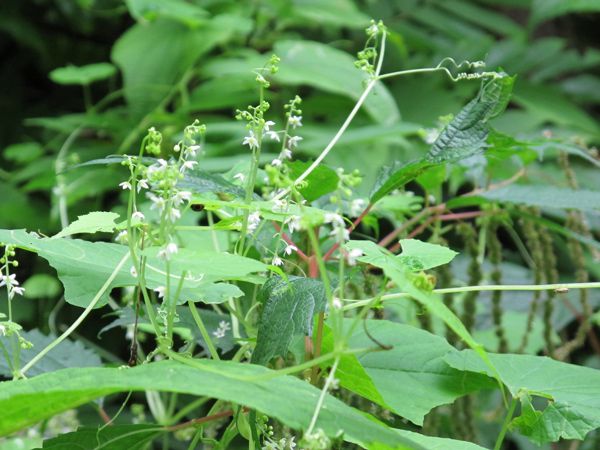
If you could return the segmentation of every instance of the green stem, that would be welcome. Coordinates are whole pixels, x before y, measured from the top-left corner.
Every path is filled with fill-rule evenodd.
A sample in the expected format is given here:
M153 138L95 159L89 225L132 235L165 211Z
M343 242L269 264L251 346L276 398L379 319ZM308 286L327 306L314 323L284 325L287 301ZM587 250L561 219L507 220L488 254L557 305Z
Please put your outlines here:
M561 283L533 285L494 285L472 286L459 287L453 288L435 289L431 292L438 294L448 294L470 292L499 291L533 291L556 290L583 289L593 289L600 288L600 282L589 282L587 283ZM344 300L352 302L348 305L344 306L344 310L359 308L368 304L375 300L375 297L363 300ZM405 293L396 293L394 294L388 294L378 298L383 301L405 298L409 298L411 294Z
M188 305L191 313L195 322L198 327L203 338L207 346L212 358L216 360L221 360L218 353L203 322L200 315L197 310L195 304L190 300L188 300Z
M338 355L335 360L333 365L322 389L309 426L306 431L306 435L310 435L315 427L319 414L322 408L328 391L330 387L333 382L336 370L340 361L340 356Z
M500 450L509 426L516 408L517 402L517 398L513 398L510 405L505 418L500 432L495 443L494 450Z
M20 373L23 375L42 358L65 339L78 327L94 308L103 296L108 290L114 280L130 256L128 252L121 259L111 274L82 313L73 323L68 329L41 351L23 367Z

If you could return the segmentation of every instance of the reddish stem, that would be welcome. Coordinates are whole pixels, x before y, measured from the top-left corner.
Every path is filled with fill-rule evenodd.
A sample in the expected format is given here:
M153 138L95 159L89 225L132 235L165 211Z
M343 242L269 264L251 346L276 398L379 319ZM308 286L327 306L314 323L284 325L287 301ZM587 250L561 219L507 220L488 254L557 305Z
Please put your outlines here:
M423 209L417 214L387 235L379 242L380 246L386 247L398 236L420 220L425 216L431 214L435 212L444 210L446 206L445 204L441 204L436 206Z
M276 230L280 233L282 238L288 245L292 245L296 248L296 252L300 258L301 259L305 262L309 262L309 257L301 250L298 247L293 241L290 236L289 236L284 232L282 232L282 229L280 225L275 222L273 222L273 224Z
M231 416L234 414L233 410L227 410L208 416L200 418L196 418L173 426L165 427L165 430L172 432L175 431L193 426L222 418Z
M364 218L369 213L373 206L373 204L369 204L347 229L349 233L355 230L357 226L361 223ZM335 251L340 247L340 243L336 241L332 246L326 253L323 257L323 261L328 261L332 256Z
M479 217L485 213L482 211L467 211L469 212L455 213L445 214L437 216L437 219L444 221L449 221L460 220Z

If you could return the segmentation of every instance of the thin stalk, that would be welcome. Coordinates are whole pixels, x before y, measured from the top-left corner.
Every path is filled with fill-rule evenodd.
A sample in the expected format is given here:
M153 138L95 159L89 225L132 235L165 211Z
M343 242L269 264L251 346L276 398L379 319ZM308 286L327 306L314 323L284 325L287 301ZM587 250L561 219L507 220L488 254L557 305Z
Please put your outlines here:
M517 398L513 398L510 405L508 410L500 432L495 443L494 450L501 450L504 439L509 426L515 411L517 404Z
M198 327L203 338L207 346L212 358L216 360L221 360L218 353L202 320L200 315L197 310L195 304L190 300L188 300L188 306L195 322Z
M328 391L330 387L333 382L338 365L340 361L340 356L338 355L335 360L328 376L326 380L318 400L309 426L306 431L306 435L311 435L315 426L320 412L322 408Z
M42 358L65 339L78 327L94 308L108 289L130 256L127 252L121 259L111 274L96 294L90 303L83 312L73 323L67 330L42 350L23 367L20 374L23 375Z

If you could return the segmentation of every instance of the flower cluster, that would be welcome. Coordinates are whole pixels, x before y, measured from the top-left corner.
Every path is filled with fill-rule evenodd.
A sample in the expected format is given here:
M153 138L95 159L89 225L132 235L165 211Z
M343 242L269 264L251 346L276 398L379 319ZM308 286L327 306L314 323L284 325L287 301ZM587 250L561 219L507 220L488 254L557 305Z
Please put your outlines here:
M229 322L225 321L220 321L219 324L218 328L212 333L215 338L218 339L224 338L227 332L227 331L231 330L231 326Z
M355 66L370 75L374 75L375 71L375 63L378 53L377 47L378 43L378 37L387 30L381 21L376 23L373 19L370 26L365 30L368 38L363 49L357 55L357 61L355 61Z
M0 288L6 287L8 299L12 300L15 295L24 295L25 290L16 279L16 274L9 274L9 267L18 267L18 261L12 259L16 253L13 245L5 245L4 254L2 258L0 258Z

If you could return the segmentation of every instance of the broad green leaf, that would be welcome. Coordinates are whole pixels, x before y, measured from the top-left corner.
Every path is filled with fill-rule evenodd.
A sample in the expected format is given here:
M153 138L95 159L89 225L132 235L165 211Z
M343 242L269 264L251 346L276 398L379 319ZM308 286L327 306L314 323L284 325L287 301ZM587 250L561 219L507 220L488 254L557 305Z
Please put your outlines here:
M500 77L482 81L478 95L462 109L442 131L427 154L424 160L434 163L450 162L469 157L484 150L486 146L486 141L490 129L488 121L501 114L509 102L515 78L502 73Z
M473 443L452 439L429 436L406 430L396 430L398 434L414 441L418 443L429 450L486 450L485 448ZM371 450L379 448L377 445L369 449Z
M423 160L404 164L397 162L390 166L385 166L381 168L377 176L377 181L370 193L370 202L373 204L394 190L399 189L416 178L430 168L435 166L435 164Z
M111 424L111 426L98 427L84 426L73 432L62 434L54 438L43 441L43 449L60 450L80 450L84 449L89 450L146 450L148 443L157 437L167 432L162 426L150 424L118 425Z
M496 385L487 377L479 376L471 376L450 367L444 362L443 357L454 348L443 339L428 332L408 325L381 320L367 320L363 327L358 327L348 342L351 348L367 348L375 345L364 329L380 343L393 347L389 350L368 353L357 357L383 399L383 405L418 425L422 425L424 417L431 409L444 404L450 404L457 398L480 389L492 388ZM343 387L351 388L345 384L344 372L336 372Z
M35 252L57 270L58 276L65 288L65 300L77 306L86 307L112 273L119 262L129 251L128 246L103 242L92 242L76 239L54 238L40 238L23 230L0 230L0 242L9 243L29 251ZM220 281L235 280L258 281L247 277L252 273L266 271L266 266L259 261L223 252L200 252L183 248L170 260L170 282L173 295L184 271L187 274L183 284L182 299L214 303L223 302L224 288L213 284ZM147 255L146 282L148 287L152 289L166 286L166 262L157 257L158 248L149 248L144 251ZM126 264L120 271L97 306L102 306L106 301L111 288L117 287L134 286L138 281L130 273L130 265ZM225 288L229 292L235 292L230 288Z
M31 162L41 157L44 153L43 147L38 142L24 142L22 143L12 144L4 149L3 156L8 160L23 164Z
M42 447L43 441L41 437L14 437L0 440L0 450L36 450Z
M313 315L325 311L327 301L324 288L321 282L315 279L296 277L290 277L287 281L277 277L271 277L262 287L258 295L259 301L263 303L263 308L259 322L256 347L252 356L253 363L266 365L273 358L279 356L285 356L293 337L299 335L312 336Z
M311 202L325 195L334 191L338 188L339 177L336 171L325 165L320 165L305 179L306 185L299 187L299 192L307 201ZM294 180L298 178L311 164L311 162L295 161L288 164L290 171L290 177Z
M488 200L508 203L521 204L546 208L577 209L584 211L598 211L600 208L600 192L587 190L576 190L551 186L537 185L523 185L514 184L491 190L478 195Z
M72 65L55 69L49 74L50 79L56 83L67 85L88 85L96 81L99 81L113 76L116 72L116 67L109 63L98 63L81 66L74 66Z
M43 273L39 273L31 276L22 284L25 289L24 297L31 299L37 299L52 298L58 296L62 290L60 282L53 276Z
M28 371L28 376L33 376L66 368L76 367L80 368L98 366L102 364L99 356L91 350L87 348L79 341L64 340L49 352L46 357L41 360ZM33 347L28 349L20 349L19 355L21 368L26 364L44 348L57 338L53 334L45 335L36 329L34 330L20 333L24 338L33 344ZM0 353L0 374L12 379L13 375L9 365L2 353ZM3 336L0 340L4 345L11 360L14 358L12 340L10 337Z
M369 24L370 17L362 13L351 0L330 0L326 2L319 0L293 0L293 14L307 21L324 25L328 25L341 27L364 28Z
M25 380L12 381L0 383L0 436L4 436L24 428L62 411L80 406L97 398L120 392L152 390L181 393L216 398L253 408L280 421L285 425L296 430L306 429L310 423L320 392L317 388L295 377L289 376L277 376L275 372L261 366L226 361L200 360L195 359L188 364L169 361L146 364L131 368L106 368L66 369ZM315 427L320 428L329 436L333 437L342 433L345 440L366 447L373 443L379 442L397 449L425 450L422 446L413 442L331 396L327 395Z
M567 1L559 0L533 0L532 11L530 19L530 25L535 26L543 22L559 16L571 13L598 12L600 11L600 3L596 0L571 0Z
M221 193L230 194L239 199L243 199L245 195L244 189L228 181L220 175L196 169L192 171L187 171L184 178L178 182L178 188L188 190L195 194L210 193L216 194Z
M528 419L531 412L526 411L526 417L516 422L523 432L529 430L531 439L536 443L555 442L561 439L583 439L588 432L600 426L600 370L559 362L546 357L505 354L488 354L501 380L507 387L513 396L520 397L527 395L551 399L546 407L541 411L535 423ZM491 374L490 370L471 350L446 354L445 361L458 370ZM528 424L528 428L523 425Z
M139 21L153 21L162 17L172 19L180 22L190 27L196 27L206 22L208 14L205 10L194 4L181 0L126 0L127 6L133 18Z
M104 232L112 232L118 225L114 222L119 216L119 214L111 212L99 212L92 212L78 217L78 219L74 221L53 237L54 238L61 238L66 236L70 236L74 234Z
M297 85L307 85L344 96L348 96L355 100L359 98L364 89L362 83L366 79L366 75L355 67L353 57L342 51L322 43L309 41L280 41L275 44L274 51L281 59L281 67L275 78L284 84ZM400 114L393 97L383 84L377 84L372 93L367 99L364 104L365 109L376 122L388 124L393 124L399 121Z

